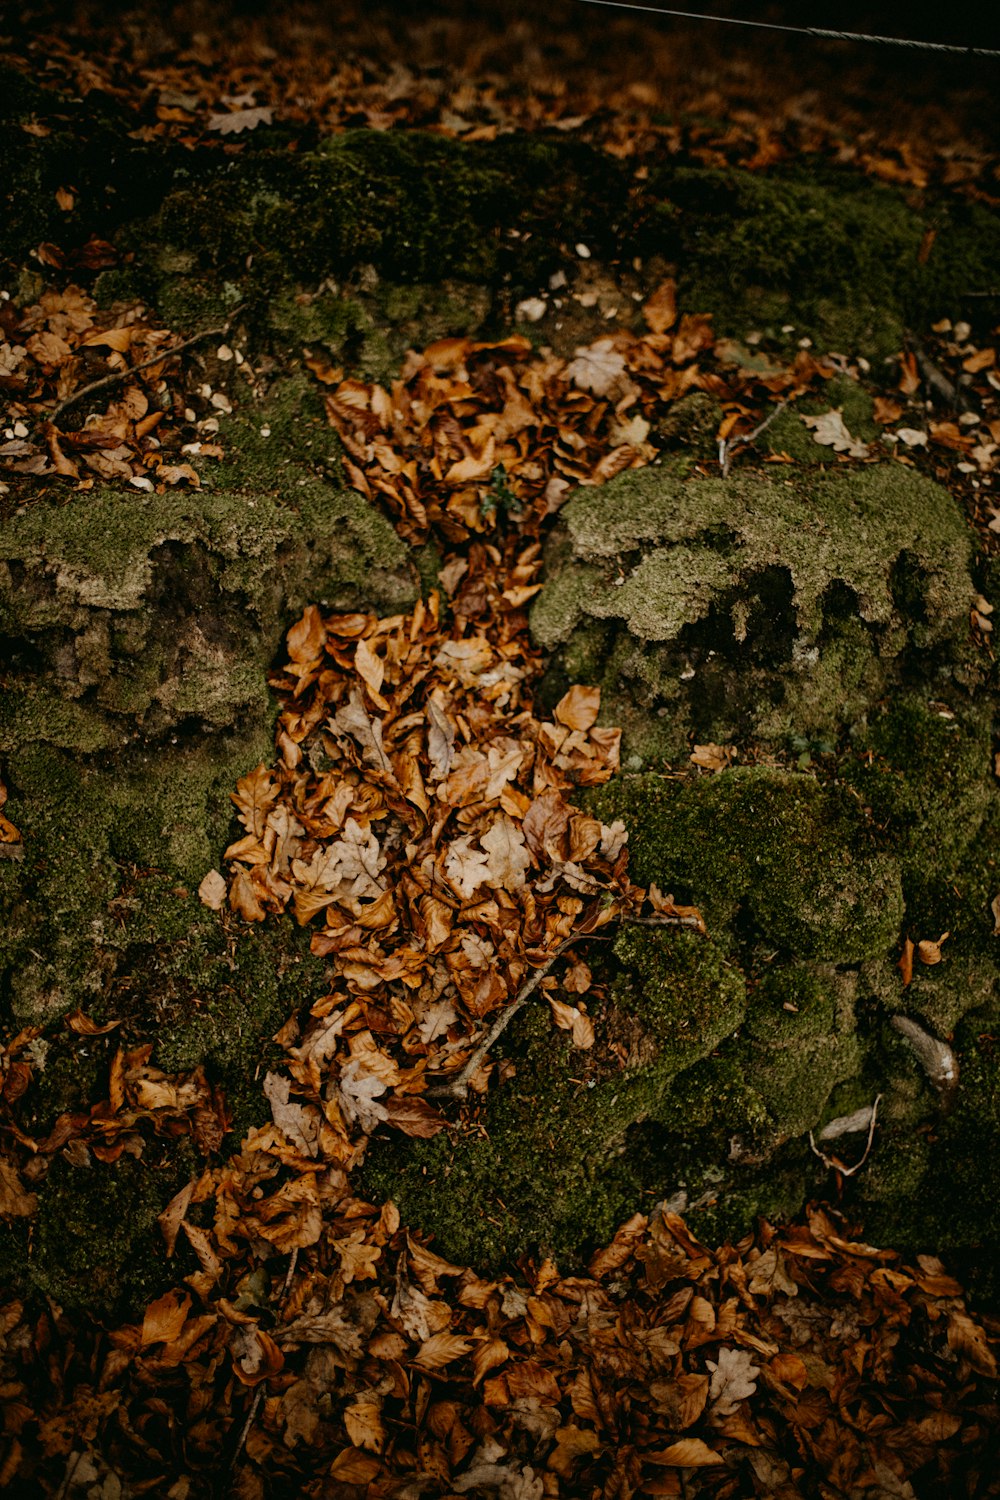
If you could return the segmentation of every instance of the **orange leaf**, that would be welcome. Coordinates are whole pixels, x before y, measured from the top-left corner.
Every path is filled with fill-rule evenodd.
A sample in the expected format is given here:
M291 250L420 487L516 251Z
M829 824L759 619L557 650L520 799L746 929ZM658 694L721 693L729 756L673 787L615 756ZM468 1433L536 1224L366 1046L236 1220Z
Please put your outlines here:
M142 1324L141 1347L145 1348L157 1342L170 1343L177 1339L186 1320L192 1301L190 1294L185 1293L182 1298L177 1291L171 1290L152 1303L146 1308Z
M904 942L902 953L897 965L901 972L904 988L908 987L912 980L914 949L914 944L908 936Z
M676 285L672 279L667 279L657 288L643 305L642 311L648 326L654 334L662 334L671 328L676 320L677 314Z
M580 685L573 685L555 707L554 716L559 723L572 730L586 731L592 727L596 721L600 707L601 693L600 687L587 687Z
M661 1465L673 1467L704 1467L723 1464L725 1460L698 1438L688 1438L676 1442L661 1450L647 1452L643 1455L646 1460Z

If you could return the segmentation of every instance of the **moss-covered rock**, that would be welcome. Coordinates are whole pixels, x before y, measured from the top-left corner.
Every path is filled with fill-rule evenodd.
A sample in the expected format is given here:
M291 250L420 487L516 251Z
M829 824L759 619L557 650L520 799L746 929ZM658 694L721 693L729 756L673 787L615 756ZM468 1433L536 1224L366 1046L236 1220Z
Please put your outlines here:
M691 738L725 743L745 738L782 745L795 737L834 743L911 670L939 682L967 656L968 611L974 592L970 571L971 544L965 520L947 492L897 465L884 466L782 481L757 476L683 482L651 468L626 473L603 487L580 491L566 506L547 550L548 579L532 610L532 629L541 643L556 652L553 691L572 673L602 685L604 712L625 728L626 766L686 755Z
M622 979L612 999L595 1015L598 1040L593 1052L575 1053L541 1008L533 1008L512 1027L501 1048L514 1062L516 1074L491 1095L478 1130L438 1136L427 1142L375 1141L361 1181L368 1193L393 1197L408 1220L434 1231L450 1254L498 1266L538 1246L563 1257L577 1258L588 1243L601 1242L644 1195L673 1192L688 1158L656 1150L661 1116L674 1117L672 1093L687 1069L738 1027L746 1005L743 979L709 940L684 933L627 930L616 941Z

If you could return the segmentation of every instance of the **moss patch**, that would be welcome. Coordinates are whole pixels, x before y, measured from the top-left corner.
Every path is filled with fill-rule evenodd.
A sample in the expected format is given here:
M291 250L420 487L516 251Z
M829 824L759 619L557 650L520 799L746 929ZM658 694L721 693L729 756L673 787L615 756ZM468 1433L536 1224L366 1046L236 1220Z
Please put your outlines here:
M726 743L748 737L785 745L792 737L835 740L908 671L940 672L968 656L968 609L973 593L968 529L958 508L945 491L897 466L887 466L781 482L756 476L682 482L650 468L623 475L600 488L581 491L565 508L548 548L548 579L532 610L532 629L541 643L557 652L553 671L561 684L568 662L602 684L604 713L626 728L625 750L644 763L660 755L686 755L690 737Z

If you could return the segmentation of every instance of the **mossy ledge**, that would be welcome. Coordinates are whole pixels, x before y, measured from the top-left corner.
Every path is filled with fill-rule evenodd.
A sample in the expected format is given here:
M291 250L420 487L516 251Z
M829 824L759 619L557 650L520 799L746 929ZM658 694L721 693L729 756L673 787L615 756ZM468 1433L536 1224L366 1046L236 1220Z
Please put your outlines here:
M786 745L791 739L836 743L886 692L911 680L966 690L984 675L968 644L968 612L974 595L971 539L961 511L945 490L897 465L883 464L841 473L774 478L757 475L682 481L654 467L626 473L602 487L579 491L564 508L547 548L547 583L533 606L532 628L540 643L555 653L549 692L570 679L602 683L604 714L625 728L625 764L633 768L687 755L691 740Z

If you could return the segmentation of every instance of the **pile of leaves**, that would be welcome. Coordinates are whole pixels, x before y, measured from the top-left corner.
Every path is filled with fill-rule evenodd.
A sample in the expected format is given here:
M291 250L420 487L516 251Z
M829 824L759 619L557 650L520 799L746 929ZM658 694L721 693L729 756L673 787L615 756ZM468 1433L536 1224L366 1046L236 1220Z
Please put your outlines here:
M4 426L0 429L0 473L43 480L75 479L84 490L99 482L121 481L146 492L181 485L199 486L199 473L189 459L220 457L223 449L215 442L220 416L233 410L227 394L204 385L197 391L186 390L178 353L211 335L212 330L184 342L159 325L142 304L117 305L103 312L81 286L72 281L44 289L36 303L21 307L7 296L0 300L0 388L5 400ZM216 356L237 364L236 352L220 343Z
M467 140L491 139L511 131L559 130L625 159L661 152L707 166L743 165L760 171L811 155L820 164L851 165L880 180L922 189L942 186L983 202L1000 199L995 159L984 140L992 80L975 76L972 62L965 62L964 99L929 103L940 92L941 58L927 65L938 72L907 79L898 55L874 48L846 53L810 40L742 30L738 49L727 27L651 23L626 12L587 16L573 0L555 0L543 13L511 0L499 7L435 6L433 13L406 7L396 14L340 3L334 19L323 6L301 0L273 15L246 5L209 29L197 6L175 5L153 15L142 7L110 17L97 6L77 7L77 27L67 25L64 7L39 3L9 22L8 60L33 78L70 96L96 95L103 107L126 115L133 137L231 153L273 130L294 147L305 131L420 129ZM44 133L54 126L39 119L30 128ZM886 88L887 61L895 74Z
M141 1322L102 1334L71 1329L56 1308L27 1319L17 1303L0 1308L6 1439L0 1479L52 1493L98 1497L150 1493L183 1500L217 1481L236 1496L499 1497L503 1500L638 1495L740 1497L996 1495L997 1369L987 1333L966 1309L959 1286L931 1256L911 1264L861 1241L825 1210L784 1231L762 1223L757 1234L716 1252L698 1243L669 1210L632 1217L578 1275L564 1275L548 1260L490 1280L443 1259L400 1223L391 1203L378 1209L350 1198L335 1167L322 1173L328 1230L288 1266L271 1251L220 1297L205 1298L206 1269L149 1306ZM227 1170L242 1197L273 1183L278 1152L251 1140ZM260 1210L256 1222L226 1224L230 1236L274 1232L275 1220Z
M632 1218L580 1271L530 1259L491 1279L441 1258L389 1203L371 1204L354 1195L350 1174L377 1129L417 1135L480 1128L455 1102L505 1081L517 1063L492 1064L487 1047L516 1005L546 1004L556 1046L594 1047L590 1009L601 1002L580 942L623 920L701 926L698 914L628 882L626 834L574 809L575 788L602 782L617 768L618 731L597 726L598 691L574 686L544 719L531 698L541 663L528 642L524 607L537 586L539 544L512 537L505 551L478 540L444 564L448 606L436 594L407 616L327 615L310 605L288 633L287 660L272 681L280 700L275 763L244 776L232 797L245 834L225 851L231 874L205 876L201 899L252 923L284 910L313 927L312 948L330 960L330 991L276 1035L285 1057L260 1080L272 1118L221 1159L226 1104L202 1073L168 1076L150 1064L150 1044L112 1052L106 1100L57 1121L44 1142L14 1134L24 1177L3 1162L4 1212L31 1214L32 1187L58 1150L81 1164L139 1154L153 1133L167 1142L189 1133L212 1163L185 1184L160 1217L167 1256L178 1257L178 1281L133 1324L102 1331L12 1301L0 1308L6 1433L2 1478L62 1495L168 1494L179 1500L220 1479L237 1495L555 1497L810 1495L824 1485L840 1496L990 1494L989 1454L999 1419L994 1348L1000 1323L971 1316L959 1285L929 1256L907 1265L896 1253L867 1245L829 1210L714 1251L697 1243L668 1205ZM23 1032L6 1051L4 1089L10 1103L26 1085L34 1032ZM86 1038L107 1032L78 1011L67 1024Z

